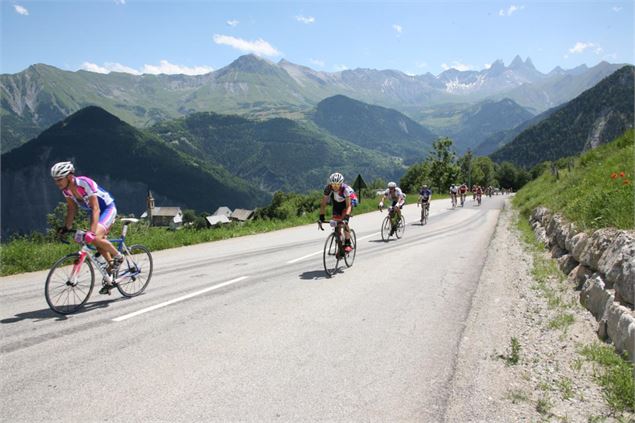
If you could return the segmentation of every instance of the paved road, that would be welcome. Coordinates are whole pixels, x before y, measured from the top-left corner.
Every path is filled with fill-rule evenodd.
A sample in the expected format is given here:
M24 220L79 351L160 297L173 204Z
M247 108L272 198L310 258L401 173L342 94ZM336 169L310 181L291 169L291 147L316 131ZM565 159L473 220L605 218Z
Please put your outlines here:
M321 252L327 232L319 232L315 225L154 253L155 272L146 294L132 299L96 294L96 290L84 311L64 319L49 311L42 292L46 271L0 278L1 381L0 390L0 417L3 422L64 421L296 421L319 420L346 421L440 421L444 418L457 351L489 243L505 200L495 196L476 208L470 200L464 208L448 209L449 200L433 201L429 224L418 225L418 208L412 204L403 209L408 225L403 239L384 243L378 232L383 215L378 212L354 217L351 225L358 231L358 253L354 266L327 280L323 274Z

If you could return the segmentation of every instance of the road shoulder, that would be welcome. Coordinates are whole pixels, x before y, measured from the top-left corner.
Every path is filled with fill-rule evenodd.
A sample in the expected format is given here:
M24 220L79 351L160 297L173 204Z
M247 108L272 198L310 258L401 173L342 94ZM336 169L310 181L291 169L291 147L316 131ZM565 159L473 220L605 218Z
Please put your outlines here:
M553 323L563 312L550 305L543 289L538 289L532 275L532 256L524 249L515 225L515 213L507 200L491 242L460 346L444 421L454 422L563 421L616 421L602 396L602 391L593 378L593 365L582 358L578 352L581 347L598 341L594 331L596 324L592 316L577 303L578 293L564 282L552 280L548 284L560 301L567 304L566 314L571 314L573 322L563 328L553 327Z

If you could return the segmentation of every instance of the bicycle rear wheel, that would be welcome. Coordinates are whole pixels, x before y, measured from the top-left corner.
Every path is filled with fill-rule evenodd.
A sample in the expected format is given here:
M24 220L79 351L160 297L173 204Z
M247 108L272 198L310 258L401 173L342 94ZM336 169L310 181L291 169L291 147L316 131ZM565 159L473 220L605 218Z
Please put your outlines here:
M397 223L395 231L395 235L397 239L400 239L403 235L405 231L406 221L405 223L405 218L401 214L400 218Z
M390 236L391 228L392 227L391 222L390 216L386 216L382 223L381 230L382 241L387 242Z
M351 243L352 251L349 251L351 252L345 254L344 260L347 267L351 267L352 266L355 259L356 253L356 235L354 230L350 228Z
M119 268L116 287L124 297L133 297L142 293L148 285L152 275L153 267L153 261L149 250L144 245L134 245L127 247L124 257L124 261Z
M90 261L85 259L79 268L75 268L79 264L80 253L73 253L65 256L58 260L52 267L47 277L45 285L45 297L48 304L52 311L64 315L73 313L80 309L87 301L92 291L95 279L94 270Z
M327 237L324 247L323 258L324 267L327 277L331 277L337 272L339 264L340 258L340 248L338 240L334 232Z

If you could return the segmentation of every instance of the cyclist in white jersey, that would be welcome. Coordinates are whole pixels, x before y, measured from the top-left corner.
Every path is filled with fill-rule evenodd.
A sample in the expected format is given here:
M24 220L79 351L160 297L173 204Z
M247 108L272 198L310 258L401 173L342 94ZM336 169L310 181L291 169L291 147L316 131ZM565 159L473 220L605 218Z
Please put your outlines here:
M111 271L115 274L123 260L123 256L108 240L106 236L115 219L117 212L114 200L108 192L99 187L95 181L87 177L74 175L75 170L72 162L58 162L51 169L51 174L58 188L62 191L67 203L67 212L64 227L58 232L65 232L70 231L75 217L79 208L83 209L90 214L90 229L85 235L84 239L87 244L93 244L99 252L110 264ZM112 287L105 284L100 293L109 294Z
M380 201L379 206L380 210L383 208L385 199L388 199L392 201L392 204L388 211L390 212L394 211L396 215L396 222L398 222L401 217L401 210L405 203L406 198L402 191L395 182L389 182L387 188L384 192L382 199ZM392 230L391 233L392 236Z

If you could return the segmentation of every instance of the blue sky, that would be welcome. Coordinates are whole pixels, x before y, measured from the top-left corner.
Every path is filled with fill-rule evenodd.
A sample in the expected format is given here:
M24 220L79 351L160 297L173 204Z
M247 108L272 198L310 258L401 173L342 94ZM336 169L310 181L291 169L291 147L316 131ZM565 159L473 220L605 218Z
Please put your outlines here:
M253 53L275 62L283 58L291 62L330 72L355 68L396 69L410 74L439 73L448 68L482 70L498 58L508 65L517 54L523 58L530 57L538 70L546 73L558 65L566 69L583 64L591 66L605 60L614 63L635 63L633 1L518 1L509 2L487 1L331 1L311 2L289 1L191 1L109 0L93 1L1 0L1 73L16 73L35 63L45 63L67 70L84 69L101 72L117 70L133 73L204 73L221 68L243 54Z

